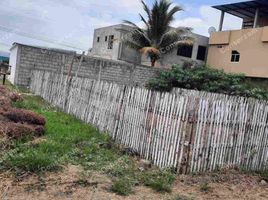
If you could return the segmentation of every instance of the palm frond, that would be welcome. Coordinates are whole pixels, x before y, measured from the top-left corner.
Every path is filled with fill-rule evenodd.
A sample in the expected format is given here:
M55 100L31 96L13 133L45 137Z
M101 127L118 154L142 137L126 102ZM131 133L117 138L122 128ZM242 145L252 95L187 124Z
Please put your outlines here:
M181 26L176 28L175 28L178 33L178 34L183 35L191 35L192 33L192 31L193 29L189 27L185 27Z
M139 47L138 50L145 46L150 46L150 40L147 35L145 31L143 30L134 28L133 30L129 32L121 39L123 43L127 44L125 45L132 47L134 43L135 45L133 46L138 46ZM137 49L136 47L134 48Z
M174 7L167 13L166 18L166 23L169 24L174 20L174 16L177 12L182 11L183 11L183 8L179 6L176 6Z
M184 40L184 36L187 36L191 34L190 28L184 27L178 27L180 28L172 29L171 29L162 35L159 43L158 46L162 48L168 46L173 43L180 40Z
M149 24L141 14L139 14L140 17L144 24L146 25L148 31L150 29L150 25Z
M151 44L151 40L150 39L147 35L145 31L135 30L133 31L132 31L130 35L131 35L132 39L136 41L139 41L145 45L147 45Z
M178 46L183 46L187 45L188 46L193 45L193 40L189 39L190 40L179 40L169 44L168 46L160 48L161 52L161 54L166 54L170 52L175 48L180 47Z
M159 47L164 47L162 46L168 45L168 44L178 40L179 36L180 37L179 33L175 30L170 30L168 31L164 34L162 35L160 40L158 44Z
M130 48L134 49L138 51L142 48L144 48L142 46L134 41L130 40L121 40L123 44L124 44Z
M193 38L188 38L190 39L181 40L176 42L176 45L179 46L189 45L193 45L194 41Z
M148 19L149 23L152 19L151 18L151 12L149 8L143 0L141 2L143 6L143 8L146 13L149 20Z
M141 30L143 30L139 27L134 23L128 20L123 20L123 23L131 26L137 29Z

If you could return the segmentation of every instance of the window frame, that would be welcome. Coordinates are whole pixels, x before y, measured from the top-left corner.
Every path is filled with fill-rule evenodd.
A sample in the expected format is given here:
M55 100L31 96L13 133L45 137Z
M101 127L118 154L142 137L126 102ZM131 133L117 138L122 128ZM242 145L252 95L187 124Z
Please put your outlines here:
M241 58L241 54L236 50L232 50L231 55L231 63L239 63Z
M182 45L178 47L177 52L177 56L185 57L186 58L190 58L191 59L193 55L193 47L195 46L191 45ZM186 48L187 50L187 51L190 50L190 49L187 49L188 48L191 48L191 50L191 52L189 56L185 55L189 52L184 53L186 54L179 54L180 49L185 50ZM185 49L183 49L184 47Z
M206 61L206 58L207 54L206 56L207 50L207 46L199 45L198 46L197 52L196 59L202 61ZM202 53L202 58L204 59L200 59L199 56L199 54L202 48L203 48L204 52L204 56Z
M108 44L107 49L112 50L114 46L114 35L109 35L108 40Z

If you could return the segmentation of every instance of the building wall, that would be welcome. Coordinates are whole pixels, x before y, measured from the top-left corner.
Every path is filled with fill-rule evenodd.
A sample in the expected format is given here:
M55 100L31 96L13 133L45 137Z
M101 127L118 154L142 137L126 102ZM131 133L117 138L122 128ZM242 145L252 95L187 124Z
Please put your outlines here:
M129 47L122 43L120 43L120 49L119 56L118 60L120 60L128 62L140 64L141 62L141 54L135 50L129 48Z
M150 60L146 56L142 55L135 50L131 49L120 42L124 36L126 36L127 32L132 27L122 24L96 29L94 33L93 43L93 47L89 55L106 58L116 60L121 60L134 63L140 63L144 65L150 66L151 64ZM168 53L163 55L161 59L155 65L160 68L170 68L174 64L182 64L186 61L195 61L200 64L206 63L203 61L197 60L196 58L198 50L198 46L200 45L208 47L208 37L196 34L193 34L194 39L195 38L192 56L192 58L183 57L177 55L177 48ZM107 49L109 41L105 42L105 37L110 35L115 35L115 39L114 46L113 50ZM96 42L98 37L100 37L100 42Z
M32 70L36 69L57 72L62 72L67 74L71 65L73 59L74 63L71 72L73 76L77 71L81 55L78 55L71 53L54 50L45 49L37 47L29 46L20 44L16 44L11 50L11 60L10 64L13 68L12 73L10 77L13 83L19 86L29 86L31 80L31 76ZM111 82L115 82L120 84L133 85L137 85L141 86L146 84L149 80L157 76L161 70L145 66L127 63L122 61L117 61L87 56L83 60L78 76L82 77L86 77L92 79L97 79Z
M94 34L93 42L93 46L91 54L93 56L98 56L104 58L116 60L118 59L119 45L118 39L119 40L121 36L121 35L119 31L115 29L117 29L121 27L119 26L109 26L111 27L106 27L98 29L95 29ZM110 36L108 35L114 35L115 40L117 40L113 45L113 49L108 49L108 38L107 39L107 41L105 41L105 37L108 37ZM97 39L99 36L100 40L98 43Z
M198 63L199 64L204 64L205 62L206 61L197 60L198 47L199 45L207 47L208 50L208 37L203 36L196 34L191 35L193 36L194 40L192 53L192 57L190 58L177 55L178 48L173 49L171 52L163 55L159 62L161 66L164 66L164 68L171 68L169 67L175 64L182 64L185 62L189 62L194 61Z
M16 46L11 49L11 50L9 62L9 65L12 66L11 69L11 73L8 77L8 80L13 84L18 84L14 81L17 79L17 71L16 71L19 59L18 56L20 53L20 48L17 46Z
M120 25L117 25L95 29L94 34L93 41L93 45L92 49L90 53L91 56L106 58L106 59L119 60L128 61L126 62L140 63L140 56L138 52L123 45L121 41L125 34L127 33L126 30L130 29L130 27L122 24L118 24ZM114 38L113 49L108 49L108 41L109 35L114 35ZM97 40L98 36L100 39L99 43ZM105 41L105 37L107 37L107 41Z
M227 44L221 44L222 40L222 33L215 32L217 33L212 34L208 54L207 64L212 67L218 69L222 69L227 72L238 73L243 73L249 77L255 77L268 78L268 44L265 38L268 33L266 30L266 26L265 28L247 29L232 31L229 32L229 40ZM237 50L240 54L240 61L236 63L231 61L231 56L232 50Z

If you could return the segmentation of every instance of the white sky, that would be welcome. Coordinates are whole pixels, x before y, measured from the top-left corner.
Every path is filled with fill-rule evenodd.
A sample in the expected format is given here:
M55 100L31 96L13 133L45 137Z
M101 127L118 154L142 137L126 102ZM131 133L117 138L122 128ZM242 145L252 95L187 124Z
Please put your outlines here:
M67 49L71 49L63 46L40 41L21 36L17 34L5 32L2 28L8 28L20 33L22 32L35 37L49 39L85 50L87 50L92 46L93 32L95 28L121 23L124 18L140 24L138 13L142 11L141 5L139 0L0 0L0 50L8 51L13 42L53 47ZM176 19L173 26L185 26L192 27L195 33L204 35L208 35L208 28L212 26L218 27L220 12L212 8L202 1L193 3L183 0L185 12L182 12L176 15ZM225 22L225 29L237 29L241 27L241 19L227 15Z

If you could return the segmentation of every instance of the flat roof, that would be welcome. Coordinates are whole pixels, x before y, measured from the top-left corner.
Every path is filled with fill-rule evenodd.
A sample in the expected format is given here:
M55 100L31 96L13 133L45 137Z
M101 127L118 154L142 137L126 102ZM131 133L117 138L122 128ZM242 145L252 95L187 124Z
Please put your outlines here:
M76 51L68 50L61 49L57 48L53 48L41 46L33 45L19 43L15 42L14 44L13 42L11 49L10 47L10 51L16 46L18 45L31 47L36 48L40 48L40 49L52 51L60 53L72 54L76 54Z
M212 6L214 8L225 12L235 16L239 17L243 19L254 19L255 15L256 9L259 8L259 16L261 17L268 18L268 0L255 0L251 1L247 1L236 3L220 5Z

